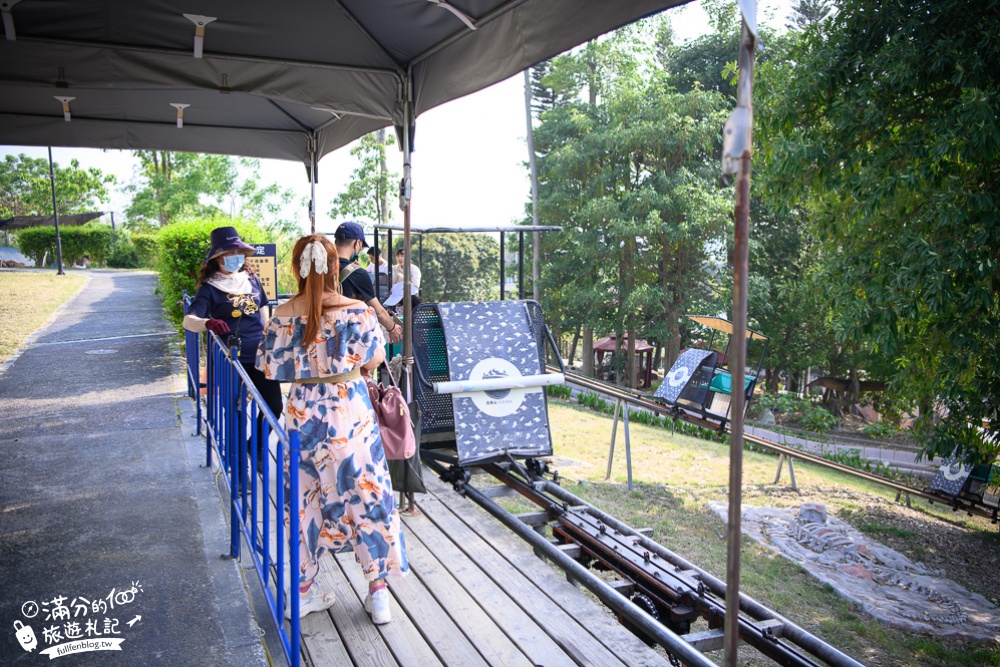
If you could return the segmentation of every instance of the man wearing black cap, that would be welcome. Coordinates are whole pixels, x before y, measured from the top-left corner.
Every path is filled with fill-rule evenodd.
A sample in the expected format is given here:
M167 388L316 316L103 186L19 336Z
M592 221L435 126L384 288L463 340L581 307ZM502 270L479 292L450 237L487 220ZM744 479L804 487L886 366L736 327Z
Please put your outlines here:
M364 248L368 247L362 226L355 222L349 221L341 224L336 230L334 238L339 258L343 293L347 297L362 300L373 308L380 324L387 330L390 343L397 343L402 337L402 328L383 307L378 300L376 291L369 273L358 266L345 276L344 272L356 260L357 256Z

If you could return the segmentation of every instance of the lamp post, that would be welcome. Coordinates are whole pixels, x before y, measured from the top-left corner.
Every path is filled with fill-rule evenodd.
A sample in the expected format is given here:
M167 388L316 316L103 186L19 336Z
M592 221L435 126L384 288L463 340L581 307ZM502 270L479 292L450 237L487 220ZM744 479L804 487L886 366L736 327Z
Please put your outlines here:
M53 212L56 238L57 260L57 267L58 265L57 275L64 275L62 259L61 245L61 241L59 229L59 219L57 207L56 191L54 170L51 146L49 146L48 151Z

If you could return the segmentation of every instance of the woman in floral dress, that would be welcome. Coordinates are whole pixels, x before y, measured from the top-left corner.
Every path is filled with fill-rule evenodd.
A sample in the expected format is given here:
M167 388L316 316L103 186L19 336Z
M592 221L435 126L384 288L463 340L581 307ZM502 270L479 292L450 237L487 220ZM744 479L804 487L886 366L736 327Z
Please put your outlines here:
M268 379L293 383L284 410L286 428L299 431L302 451L299 469L299 498L290 500L298 506L300 526L300 576L301 616L330 607L334 601L332 593L323 593L315 582L321 556L350 543L370 585L365 607L376 625L390 621L386 576L407 574L408 568L401 526L377 423L361 371L372 371L383 361L385 342L372 309L362 302L346 298L340 292L338 255L332 243L323 235L301 237L293 249L293 266L298 278L299 294L277 308L264 333L255 363Z

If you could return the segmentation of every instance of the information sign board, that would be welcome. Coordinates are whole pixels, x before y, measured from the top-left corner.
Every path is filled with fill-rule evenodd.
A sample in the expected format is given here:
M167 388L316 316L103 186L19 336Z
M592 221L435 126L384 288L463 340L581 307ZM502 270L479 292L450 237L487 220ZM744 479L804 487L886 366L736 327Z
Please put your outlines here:
M252 244L257 250L256 254L249 257L245 260L254 267L261 282L269 301L273 302L277 300L277 275L276 252L276 244Z

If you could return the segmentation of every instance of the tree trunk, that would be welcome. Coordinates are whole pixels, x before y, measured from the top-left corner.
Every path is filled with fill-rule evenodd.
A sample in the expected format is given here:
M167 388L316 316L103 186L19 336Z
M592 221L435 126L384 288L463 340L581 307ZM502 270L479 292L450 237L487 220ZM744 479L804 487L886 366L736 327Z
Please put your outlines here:
M592 328L583 324L582 368L582 374L588 377L594 377L594 333Z
M574 362L577 345L579 341L581 333L580 327L578 325L575 329L569 353L568 365L572 366Z

